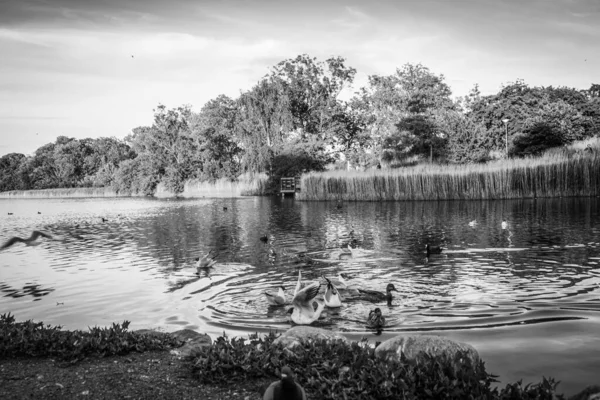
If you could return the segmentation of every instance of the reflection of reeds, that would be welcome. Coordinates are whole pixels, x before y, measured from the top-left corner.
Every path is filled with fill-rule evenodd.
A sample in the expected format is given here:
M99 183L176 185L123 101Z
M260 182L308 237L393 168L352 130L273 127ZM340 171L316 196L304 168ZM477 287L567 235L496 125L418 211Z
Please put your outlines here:
M237 197L244 196L261 195L265 193L267 180L266 174L242 174L235 182L227 179L220 179L213 182L193 180L187 181L185 185L184 190L181 196L186 197Z
M481 164L457 165L442 165L426 164L413 167L390 170L356 171L335 171L302 175L302 192L295 194L298 200L355 200L362 201L397 200L442 200L465 199L498 199L544 197L591 196L600 195L600 147L593 150L570 153L547 153L543 157L505 160Z

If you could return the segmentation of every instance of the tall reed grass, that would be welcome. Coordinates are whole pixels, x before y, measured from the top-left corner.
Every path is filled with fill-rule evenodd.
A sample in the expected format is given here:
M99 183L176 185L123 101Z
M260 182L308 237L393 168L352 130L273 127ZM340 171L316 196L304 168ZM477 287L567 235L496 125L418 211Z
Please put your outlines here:
M495 161L486 164L446 165L424 164L413 167L390 170L375 170L363 172L351 171L336 171L304 174L301 179L302 192L296 194L297 200L338 200L361 201L410 200L502 199L546 197L600 196L600 147L592 146L591 150L576 151L550 152L541 157Z
M228 198L245 196L262 195L266 193L267 174L242 174L235 182L227 179L220 179L213 182L206 181L192 180L187 181L184 185L184 191L177 196L188 198L201 197L224 197ZM176 195L166 190L163 185L158 185L155 195L157 197L171 197Z
M129 197L131 194L118 193L113 189L109 187L86 187L84 188L59 188L51 189L29 190L17 190L4 192L0 192L0 198L73 198L96 197Z

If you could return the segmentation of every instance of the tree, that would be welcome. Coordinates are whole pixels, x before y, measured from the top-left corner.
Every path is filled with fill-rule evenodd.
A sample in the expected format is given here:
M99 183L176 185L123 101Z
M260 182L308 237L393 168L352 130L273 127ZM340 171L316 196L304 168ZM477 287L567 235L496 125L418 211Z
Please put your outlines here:
M0 191L21 190L28 189L20 178L19 169L21 168L21 164L25 162L26 156L19 153L10 153L0 157Z

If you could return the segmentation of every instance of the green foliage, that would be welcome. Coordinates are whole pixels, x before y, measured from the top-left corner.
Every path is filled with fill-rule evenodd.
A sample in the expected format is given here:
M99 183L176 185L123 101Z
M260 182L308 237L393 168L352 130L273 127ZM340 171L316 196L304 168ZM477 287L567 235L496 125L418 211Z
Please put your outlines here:
M552 379L522 388L520 382L500 390L491 387L496 378L486 372L483 362L472 364L466 356L462 362L457 362L460 356L455 359L437 359L426 356L418 363L404 361L383 361L375 357L374 349L368 346L366 340L348 345L340 341L329 342L322 340L306 342L291 351L273 343L277 335L271 333L263 338L253 335L248 339L219 337L212 346L203 348L193 361L193 371L202 383L230 384L251 379L277 376L283 366L290 366L295 373L296 379L305 389L309 398L320 399L486 399L550 399L556 390L556 385Z
M542 154L547 149L560 146L566 143L559 131L551 124L546 122L539 122L525 130L522 134L516 137L510 151L510 156L530 156Z
M115 323L109 328L91 327L87 333L79 330L71 331L63 331L60 326L51 326L29 320L25 322L15 322L15 318L10 313L0 315L0 357L32 356L37 357L56 357L63 360L74 362L92 355L101 357L127 354L134 351L139 352L151 350L161 350L179 346L182 344L168 334L146 335L128 331L129 321L125 321L121 324Z

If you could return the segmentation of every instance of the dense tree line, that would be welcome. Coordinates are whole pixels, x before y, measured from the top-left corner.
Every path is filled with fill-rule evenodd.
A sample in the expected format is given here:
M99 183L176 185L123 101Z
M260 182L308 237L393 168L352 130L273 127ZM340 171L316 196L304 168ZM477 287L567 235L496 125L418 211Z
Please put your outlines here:
M277 64L251 88L235 99L222 95L206 103L199 112L192 112L190 105L169 109L163 105L156 107L152 125L135 128L124 140L108 138L78 140L61 136L54 142L41 147L31 156L13 153L0 157L0 190L109 186L119 191L152 194L161 181L171 191L181 192L185 181L190 179L211 180L226 178L234 180L243 173L267 172L275 186L280 176L290 176L311 170L323 170L327 165L338 162L367 167L376 165L399 166L413 160L425 159L456 163L482 162L492 158L535 154L549 148L592 136L600 132L600 85L594 84L587 90L559 87L530 87L522 81L507 84L495 95L482 96L476 85L466 97L454 99L444 76L435 74L421 64L406 64L390 76L375 75L347 101L340 100L340 94L351 87L356 73L340 56L320 61L305 54Z

